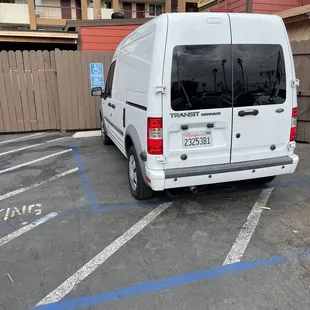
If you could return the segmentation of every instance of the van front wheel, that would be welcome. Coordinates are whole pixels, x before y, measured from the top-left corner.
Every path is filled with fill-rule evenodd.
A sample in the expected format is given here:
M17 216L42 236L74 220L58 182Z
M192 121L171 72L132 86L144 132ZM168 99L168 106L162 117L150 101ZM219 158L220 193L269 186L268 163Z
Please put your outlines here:
M134 146L129 147L128 156L128 177L130 189L132 194L136 199L141 200L147 199L152 197L153 195L153 190L145 183L141 170L137 156Z

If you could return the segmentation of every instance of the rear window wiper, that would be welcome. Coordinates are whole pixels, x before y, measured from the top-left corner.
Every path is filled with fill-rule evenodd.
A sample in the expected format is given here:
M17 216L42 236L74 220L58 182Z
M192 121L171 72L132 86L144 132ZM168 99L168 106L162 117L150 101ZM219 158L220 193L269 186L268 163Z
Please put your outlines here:
M183 90L184 94L186 98L186 103L187 101L186 105L186 108L191 109L192 107L192 105L185 89L182 81L181 80L177 82L181 83L180 84Z
M186 99L186 107L187 109L191 109L192 107L192 105L189 98L182 81L180 78L179 73L179 62L178 51L176 54L177 70L177 80L182 89Z

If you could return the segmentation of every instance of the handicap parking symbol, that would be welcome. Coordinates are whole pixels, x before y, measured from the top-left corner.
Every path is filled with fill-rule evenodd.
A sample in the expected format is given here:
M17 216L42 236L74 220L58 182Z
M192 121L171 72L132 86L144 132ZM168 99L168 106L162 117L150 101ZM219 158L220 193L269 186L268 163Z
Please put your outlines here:
M90 74L91 88L98 87L104 88L104 75L103 64L101 63L90 63Z

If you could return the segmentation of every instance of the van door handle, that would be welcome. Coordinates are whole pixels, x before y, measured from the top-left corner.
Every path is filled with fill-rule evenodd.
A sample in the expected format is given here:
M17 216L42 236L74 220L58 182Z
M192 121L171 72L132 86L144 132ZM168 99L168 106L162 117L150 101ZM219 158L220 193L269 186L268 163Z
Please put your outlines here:
M242 110L238 112L238 115L241 117L249 115L251 115L255 116L259 114L259 111L256 109L255 109L251 111L246 111Z
M110 102L109 101L108 105L110 108L112 106Z
M114 110L115 108L115 104L112 104L111 106Z

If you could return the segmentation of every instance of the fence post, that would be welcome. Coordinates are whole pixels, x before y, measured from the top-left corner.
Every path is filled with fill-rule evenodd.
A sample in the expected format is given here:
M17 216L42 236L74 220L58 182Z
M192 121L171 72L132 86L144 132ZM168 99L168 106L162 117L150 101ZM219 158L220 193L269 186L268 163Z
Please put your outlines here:
M58 94L59 100L58 102L59 106L58 110L60 114L60 129L62 130L66 130L67 126L66 117L66 106L65 97L66 99L65 91L66 93L65 82L63 72L63 64L62 53L61 51L56 49L55 51L56 69L56 76L57 80Z

